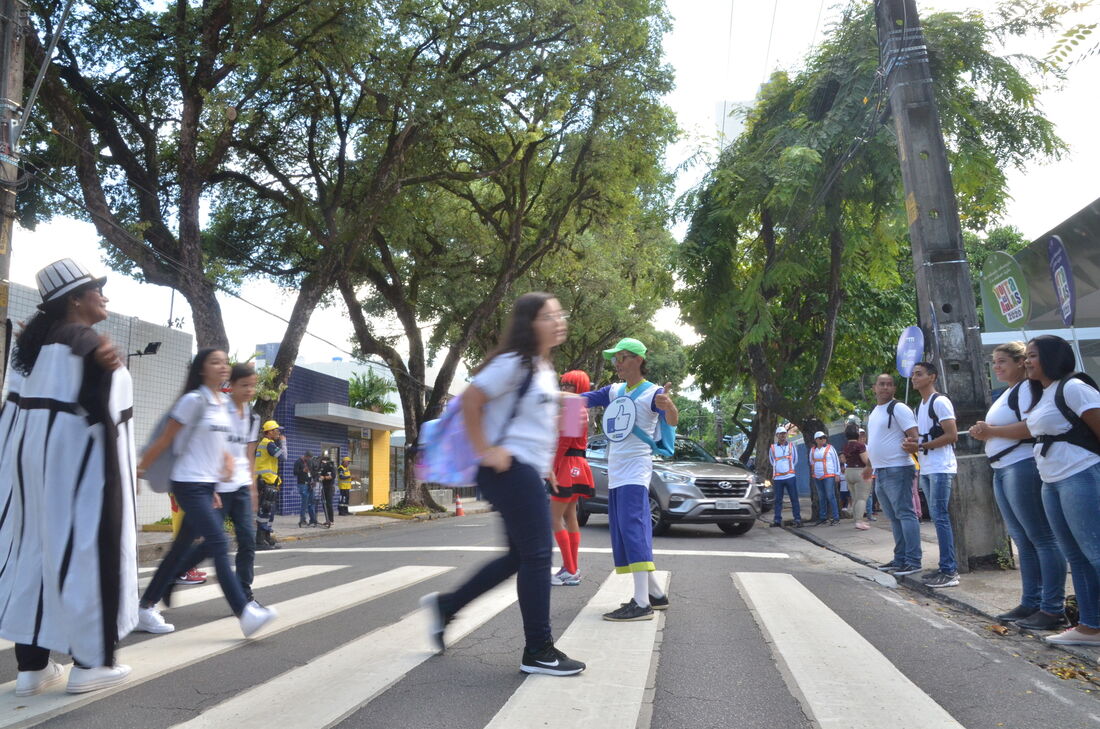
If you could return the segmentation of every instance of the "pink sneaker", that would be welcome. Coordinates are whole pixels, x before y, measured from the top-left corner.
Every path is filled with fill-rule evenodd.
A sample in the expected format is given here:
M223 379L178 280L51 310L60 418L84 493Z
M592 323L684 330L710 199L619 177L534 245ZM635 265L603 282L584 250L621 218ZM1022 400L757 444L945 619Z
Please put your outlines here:
M859 521L854 525L856 529L861 530L867 530L871 527L865 522Z

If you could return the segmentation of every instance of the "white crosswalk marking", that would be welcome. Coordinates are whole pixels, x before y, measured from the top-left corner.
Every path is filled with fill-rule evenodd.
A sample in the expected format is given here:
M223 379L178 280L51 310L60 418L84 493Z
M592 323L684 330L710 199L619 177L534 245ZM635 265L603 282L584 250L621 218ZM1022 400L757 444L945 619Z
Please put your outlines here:
M270 726L272 716L278 717L280 724L297 729L331 727L396 683L410 671L434 655L427 641L427 620L423 612L418 611L389 626L376 630L306 664L267 681L173 729L220 729L227 726L236 729L262 729ZM447 626L447 643L455 643L515 602L517 598L514 579L503 583L470 604Z
M165 635L119 650L119 660L132 666L133 672L129 681L121 686L88 694L71 695L63 693L63 685L29 701L14 695L14 680L0 686L0 728L27 726L186 666L231 650L245 642L240 636L239 621L234 617L228 617L207 624ZM280 617L271 627L252 640L261 639L332 614L448 572L452 567L430 566L403 566L386 572L276 604Z
M291 582L297 580L325 574L341 569L345 569L348 565L305 565L256 575L253 586L255 591L260 591L266 588ZM224 597L220 585L212 574L210 582L201 586L178 588L172 592L172 609Z
M804 711L823 729L963 729L962 725L896 668L892 663L794 577L790 574L737 572L731 576L769 642L792 693L802 703Z
M633 729L636 725L654 653L654 644L660 620L615 624L602 620L602 614L615 609L633 594L632 575L612 574L557 641L558 647L572 658L586 662L587 670L577 678L530 675L489 723L486 729L527 729L536 725L541 729L588 727L603 729ZM667 591L668 572L658 572L657 577Z
M463 552L486 553L497 553L507 551L507 547L499 546L442 546L435 545L419 547L313 547L283 548L282 554L293 553L313 554L332 553L396 553L409 552L413 553L436 552L459 553ZM656 556L692 556L724 558L790 559L789 554L778 552L769 552L669 549L654 549L652 553ZM590 554L612 554L611 548L581 547L578 552Z

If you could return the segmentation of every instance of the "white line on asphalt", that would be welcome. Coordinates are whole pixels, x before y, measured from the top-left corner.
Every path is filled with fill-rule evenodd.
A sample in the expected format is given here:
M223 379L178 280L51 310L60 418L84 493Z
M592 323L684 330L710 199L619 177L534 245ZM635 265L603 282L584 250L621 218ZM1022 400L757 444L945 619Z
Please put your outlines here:
M315 547L283 548L280 553L335 553L388 553L411 552L504 552L508 548L501 546L437 546L397 547ZM661 549L654 549L653 554L659 556L683 556L752 558L773 559L789 559L789 555L785 553L768 552ZM581 547L578 552L593 554L611 554L612 550L607 548Z
M305 565L256 575L253 586L255 591L261 591L265 588L283 584L324 574L349 567L345 565ZM173 608L191 605L213 599L220 598L224 595L216 577L211 573L211 583L200 586L177 588L172 593Z
M528 729L534 725L542 729L564 729L576 727L588 727L596 729L634 729L637 723L654 653L654 645L660 622L659 614L654 620L629 623L610 623L602 620L602 614L618 608L619 604L633 593L632 575L611 574L557 642L558 647L571 657L586 662L587 670L577 678L563 678L540 675L529 676L487 725L487 729ZM656 572L657 576L667 591L669 572Z
M737 572L730 575L771 645L773 653L791 692L801 703L806 714L823 729L880 729L887 726L897 729L964 729L962 725L894 666L887 658L790 574Z
M14 680L0 686L0 728L28 726L200 661L225 653L249 641L241 638L239 623L236 617L227 617L207 624L165 635L119 649L119 661L131 665L133 670L129 681L121 686L86 694L66 695L63 684L32 699L14 697ZM280 616L270 628L251 640L259 640L407 587L450 571L454 567L440 566L403 566L383 573L316 592L276 604Z
M435 654L427 640L427 616L420 610L395 623L378 629L290 671L262 683L184 723L176 725L172 729L189 729L233 727L237 729L264 729L271 726L273 717L277 717L279 725L301 729L320 729L335 725L396 683L408 673ZM447 627L447 642L454 644L517 601L515 581L509 579L463 609Z

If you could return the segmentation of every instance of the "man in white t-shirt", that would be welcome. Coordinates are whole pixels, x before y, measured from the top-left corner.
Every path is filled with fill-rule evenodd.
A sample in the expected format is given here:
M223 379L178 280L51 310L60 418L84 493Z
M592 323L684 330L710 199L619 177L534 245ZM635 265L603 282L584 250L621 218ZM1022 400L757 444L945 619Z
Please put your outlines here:
M878 569L900 576L920 572L922 555L919 523L913 505L913 482L915 475L915 466L903 447L906 442L916 443L918 431L914 414L905 404L895 400L896 384L892 374L884 373L877 377L873 388L877 405L868 416L867 425L868 434L867 453L870 463L864 472L864 478L868 480L874 475L876 492L885 515L890 519L895 543L893 559Z
M775 430L775 443L769 446L769 461L772 468L772 480L775 498L773 527L782 526L782 513L784 494L788 494L791 502L795 528L802 528L799 497L797 486L796 471L798 460L797 451L794 445L788 442L788 431L783 425Z
M912 384L921 395L922 401L917 410L918 443L908 442L903 445L906 452L917 455L920 466L920 486L925 495L936 530L939 549L939 569L924 575L923 580L928 587L941 588L959 585L954 536L949 514L949 504L957 467L954 445L958 438L957 423L952 403L946 396L936 391L938 373L934 365L928 362L914 364L911 377Z

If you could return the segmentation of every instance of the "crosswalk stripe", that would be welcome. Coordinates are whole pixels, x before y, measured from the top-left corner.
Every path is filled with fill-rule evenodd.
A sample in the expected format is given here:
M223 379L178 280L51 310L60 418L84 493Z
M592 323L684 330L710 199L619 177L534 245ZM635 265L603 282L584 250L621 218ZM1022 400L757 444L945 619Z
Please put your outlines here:
M29 700L15 697L13 680L0 686L0 728L27 726L145 682L166 673L227 652L246 642L241 636L237 617L227 617L207 624L165 635L119 649L119 661L133 666L130 681L120 686L87 694L65 695L63 686ZM404 566L366 578L343 584L276 604L280 617L264 632L251 640L260 640L440 575L454 569L446 566Z
M332 572L347 567L347 565L305 565L256 575L253 586L257 591L262 589ZM191 605L209 600L224 597L216 577L211 574L211 582L203 585L174 590L172 594L172 608Z
M791 690L815 724L823 729L877 729L887 726L897 729L965 729L950 714L904 675L883 655L793 576L785 573L755 573L737 572L730 575L769 642Z
M272 717L278 717L279 724L297 729L320 729L335 725L396 683L409 672L434 655L427 642L427 619L421 610L395 623L376 630L294 669L256 686L184 723L176 725L171 729L220 729L227 726L236 729L263 729L270 726ZM465 607L447 627L447 642L454 644L516 601L515 580L508 580Z
M359 553L446 552L450 553L467 552L496 553L507 551L505 546L437 546L418 547L311 547L283 548L282 553L324 554ZM789 554L777 552L721 551L666 549L654 549L653 554L657 556L696 556L721 558L728 557L740 558L789 559ZM581 547L578 552L590 554L611 554L612 550L607 548Z
M569 626L556 643L566 654L587 664L586 670L578 679L536 675L529 676L487 725L487 729L526 729L537 724L540 729L563 729L575 727L595 727L599 729L632 729L636 726L654 654L654 645L660 622L659 617L649 621L614 624L603 621L602 614L617 608L624 598L633 594L632 575L612 574ZM669 572L656 572L657 578L667 591Z

